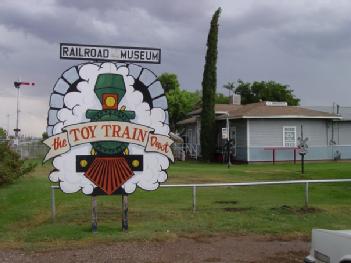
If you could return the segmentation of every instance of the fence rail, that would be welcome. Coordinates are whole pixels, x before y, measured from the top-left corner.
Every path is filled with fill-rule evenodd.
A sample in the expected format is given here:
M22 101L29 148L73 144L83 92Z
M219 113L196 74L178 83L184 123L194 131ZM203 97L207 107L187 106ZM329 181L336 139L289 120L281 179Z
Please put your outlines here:
M351 179L326 179L316 180L310 179L312 180L295 180L273 181L265 181L247 182L225 183L210 183L188 184L170 184L160 185L160 187L195 187L216 187L235 186L250 186L267 185L288 184L294 184L315 183L323 183L344 182L351 182Z
M16 144L10 141L8 141L10 145L10 148L14 151L19 155L21 159L30 159L43 158L46 154L49 148L45 145L39 140L30 140L28 141L21 141Z
M332 183L340 183L351 182L351 179L318 179L314 180L310 179L311 180L295 180L273 181L244 182L224 183L210 183L188 184L170 184L160 185L160 187L165 188L175 188L179 187L192 188L192 211L194 212L196 211L197 195L197 187L238 187L251 186L274 185L284 185L301 184L305 184L304 195L304 203L305 207L308 207L309 199L309 184ZM51 185L51 206L52 220L54 223L56 215L55 194L55 190L60 188L58 185Z

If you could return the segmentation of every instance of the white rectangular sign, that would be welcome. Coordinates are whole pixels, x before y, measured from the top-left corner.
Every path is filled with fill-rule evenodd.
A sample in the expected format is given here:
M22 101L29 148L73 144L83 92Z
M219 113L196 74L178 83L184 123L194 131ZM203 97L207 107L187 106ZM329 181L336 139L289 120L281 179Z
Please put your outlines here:
M161 50L156 48L136 47L105 46L95 45L72 44L66 43L60 43L60 58L63 59L86 60L109 61L127 62L138 63L146 63L161 64Z
M227 128L222 128L222 139L226 140L227 138L228 140L228 132Z

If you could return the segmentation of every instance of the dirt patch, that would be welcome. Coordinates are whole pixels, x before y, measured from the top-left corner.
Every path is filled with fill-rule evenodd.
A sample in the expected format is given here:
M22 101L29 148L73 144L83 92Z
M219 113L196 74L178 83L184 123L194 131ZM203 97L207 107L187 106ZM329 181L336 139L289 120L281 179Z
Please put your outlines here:
M166 263L173 262L177 263L192 262L261 262L302 262L304 257L308 254L308 242L298 239L286 241L276 240L272 237L251 235L247 236L232 236L217 235L208 237L197 237L196 239L183 237L166 241L115 242L115 244L90 246L84 248L59 250L39 252L27 252L20 250L4 250L0 251L0 262L8 263L25 262L35 262L42 263L51 262L55 263L80 262L132 262L144 263L151 262Z
M227 212L242 212L252 210L252 207L222 207L224 208L219 208ZM238 201L232 200L234 201L228 200L223 201L219 200L221 201L217 201L213 202L216 204L227 205L237 205L238 203Z
M220 204L232 204L233 205L238 204L238 201L216 201L213 203Z
M303 258L306 257L306 253L301 251L302 252L291 252L285 253L281 255L279 254L275 256L264 259L264 261L259 261L256 263L264 263L268 262L273 263L282 263L280 262L289 263L299 263L303 262Z
M251 207L243 207L239 208L231 207L226 207L222 209L227 212L239 212L248 211L252 209Z
M214 257L212 258L208 258L203 261L205 262L220 262L221 260L221 258L218 258Z
M319 208L309 207L292 207L285 205L282 206L277 208L271 208L271 210L277 212L277 213L281 213L288 214L286 213L293 214L301 214L299 215L308 214L312 214L319 213L323 212L323 210Z

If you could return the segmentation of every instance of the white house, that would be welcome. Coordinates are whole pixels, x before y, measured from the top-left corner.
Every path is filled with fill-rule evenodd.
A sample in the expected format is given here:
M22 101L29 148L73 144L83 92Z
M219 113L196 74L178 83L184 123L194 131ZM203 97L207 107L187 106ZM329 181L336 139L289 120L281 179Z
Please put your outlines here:
M284 102L276 102L264 101L245 105L237 104L216 104L215 107L217 130L217 138L208 138L217 140L216 159L221 160L224 151L223 147L226 141L222 137L222 128L225 128L227 119L229 119L230 133L230 137L233 141L232 154L231 158L233 161L248 162L254 162L271 161L274 159L278 161L289 160L295 159L298 152L297 147L299 143L298 139L301 133L301 127L303 127L303 134L304 138L308 137L308 152L304 159L309 160L326 160L340 157L343 159L351 159L351 147L344 147L344 145L351 145L351 120L347 121L342 116L335 113L298 106L289 106ZM200 118L201 108L190 113L188 118L179 122L178 125L182 131L182 135L186 143L187 155L194 156L193 150L199 150L201 148L200 143ZM197 155L201 154L197 151Z

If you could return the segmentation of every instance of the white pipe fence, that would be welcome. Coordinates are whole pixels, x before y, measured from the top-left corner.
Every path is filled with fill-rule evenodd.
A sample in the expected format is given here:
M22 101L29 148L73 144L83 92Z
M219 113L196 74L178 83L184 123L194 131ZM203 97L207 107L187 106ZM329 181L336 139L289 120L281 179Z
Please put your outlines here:
M160 187L165 188L175 188L179 187L192 188L192 211L195 212L196 210L196 202L197 198L196 195L198 187L236 187L251 186L274 185L280 185L303 184L305 185L304 194L304 203L305 207L308 207L309 199L309 184L330 183L336 183L351 182L351 179L321 179L319 180L295 180L273 181L244 182L230 183L210 183L188 184L170 184L160 185ZM55 190L60 188L58 185L51 185L51 206L52 220L54 223L56 214L55 195Z

